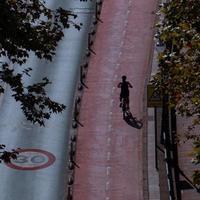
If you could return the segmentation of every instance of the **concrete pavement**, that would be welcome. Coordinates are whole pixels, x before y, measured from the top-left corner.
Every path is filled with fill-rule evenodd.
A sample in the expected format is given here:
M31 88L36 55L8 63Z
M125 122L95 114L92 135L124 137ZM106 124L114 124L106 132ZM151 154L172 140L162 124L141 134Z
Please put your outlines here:
M54 60L50 63L37 59L32 55L26 65L18 68L21 71L28 67L32 67L31 78L29 77L24 81L25 85L32 84L42 80L43 77L48 77L53 84L47 86L47 94L54 100L66 105L66 110L61 114L52 116L46 123L46 127L41 127L37 124L33 124L26 120L20 108L20 105L11 96L12 94L8 87L3 96L0 108L0 143L5 144L8 150L19 148L26 150L19 155L17 160L11 162L12 168L0 163L0 172L1 176L0 183L0 200L62 200L66 199L67 193L67 165L69 148L68 144L70 135L69 131L71 127L74 95L79 77L79 71L85 51L87 47L87 38L90 28L91 20L93 13L84 14L79 12L76 22L84 24L80 31L71 28L65 31L66 35L60 42ZM82 4L87 5L89 10L94 10L95 3L89 2L86 4L71 0L66 1L60 0L58 1L52 0L47 1L49 7L54 8L59 6L77 12L77 8L82 6Z

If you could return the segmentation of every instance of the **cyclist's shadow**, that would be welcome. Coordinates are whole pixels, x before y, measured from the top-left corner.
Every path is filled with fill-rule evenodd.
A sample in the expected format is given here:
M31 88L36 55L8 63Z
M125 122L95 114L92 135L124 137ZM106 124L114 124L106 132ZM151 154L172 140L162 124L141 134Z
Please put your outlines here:
M139 129L141 129L143 125L142 121L137 119L136 117L133 117L132 112L131 114L130 110L128 110L124 112L123 117L123 118L127 123L128 124L133 127Z

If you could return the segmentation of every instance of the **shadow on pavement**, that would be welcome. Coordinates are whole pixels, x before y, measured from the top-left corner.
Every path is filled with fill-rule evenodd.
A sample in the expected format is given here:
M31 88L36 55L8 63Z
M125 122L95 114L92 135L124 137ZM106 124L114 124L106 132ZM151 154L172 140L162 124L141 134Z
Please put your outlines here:
M125 112L123 116L123 118L126 122L127 124L135 128L140 129L142 128L143 124L141 120L138 120L135 116L134 118L132 114L129 110Z

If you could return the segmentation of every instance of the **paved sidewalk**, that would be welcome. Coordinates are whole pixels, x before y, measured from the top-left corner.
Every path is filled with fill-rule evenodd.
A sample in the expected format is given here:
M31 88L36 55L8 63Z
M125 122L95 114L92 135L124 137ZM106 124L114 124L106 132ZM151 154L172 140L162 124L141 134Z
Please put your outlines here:
M91 58L86 84L89 89L85 89L82 101L80 117L80 122L85 126L78 129L77 155L76 160L80 168L75 171L74 195L74 200L145 200L145 195L143 191L144 184L143 165L143 139L146 123L144 105L144 98L145 86L149 71L149 62L152 43L152 29L154 17L151 12L155 10L156 0L117 0L103 1L101 17L103 23L99 25L93 50L98 54ZM130 109L134 117L143 120L143 128L139 129L133 127L129 125L123 120L121 111L119 107L119 89L116 87L123 74L127 75L129 81L132 83L133 87L130 91Z

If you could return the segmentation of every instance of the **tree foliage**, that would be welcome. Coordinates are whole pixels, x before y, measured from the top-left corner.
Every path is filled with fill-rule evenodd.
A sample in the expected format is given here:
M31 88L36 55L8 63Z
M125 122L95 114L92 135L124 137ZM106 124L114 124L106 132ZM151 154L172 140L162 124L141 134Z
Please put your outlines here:
M194 0L188 1L181 0L179 1L172 1L164 6L161 11L164 13L165 18L159 26L160 34L160 40L166 44L166 48L159 55L159 63L160 69L159 73L155 75L153 82L159 90L164 90L168 94L170 98L170 102L171 106L175 105L180 114L188 116L196 116L197 119L196 124L200 123L200 84L200 32L200 18L198 14L200 10L198 5L198 1ZM167 70L167 74L168 78L163 81L163 70Z
M31 68L24 67L31 53L40 59L44 59L51 62L55 54L58 43L64 36L63 30L66 28L73 27L78 30L80 30L82 24L78 24L73 21L77 16L77 15L60 7L54 10L47 8L44 1L38 0L0 0L0 55L1 59L0 64L0 94L4 93L5 87L4 89L5 84L11 87L13 98L20 103L21 108L27 119L33 123L37 123L42 126L44 126L45 120L49 119L52 113L60 113L65 109L65 105L61 104L50 99L46 92L44 87L51 83L46 76L41 81L41 82L30 85L26 85L23 81L23 76L30 76ZM0 149L0 160L9 161L10 158L14 158L17 152L7 152L4 150L5 146L1 144ZM15 65L19 66L23 66L21 72L16 72Z
M190 134L195 128L200 125L200 16L199 18L200 9L198 0L172 0L165 4L160 10L164 18L157 26L160 34L159 38L165 45L165 49L158 55L159 69L152 82L156 88L169 96L169 106L176 108L177 113L187 117L192 117L194 120L188 130L189 130L187 135L188 139L195 139L199 144L199 136Z
M10 63L20 65L25 64L31 52L34 52L35 56L40 59L44 59L51 61L56 52L56 48L59 41L64 37L63 30L64 28L68 28L72 25L79 30L80 26L72 21L69 17L76 18L77 16L69 11L59 8L55 10L52 10L46 7L44 2L37 0L2 0L0 3L0 54L1 58L5 57L9 59L9 63L1 61L0 74L0 93L4 92L3 84L5 83L9 85L13 92L13 97L21 104L21 108L26 116L27 120L43 125L45 120L50 118L51 113L57 113L62 112L65 107L64 105L53 101L48 97L45 91L45 86L51 82L45 77L38 83L27 86L22 82L22 76L26 75L30 75L31 68L26 69L21 73L16 73L14 68L11 68Z
M0 164L3 160L5 163L9 163L11 159L17 159L18 151L13 149L12 151L6 151L5 148L7 146L0 144Z
M200 165L200 142L199 140L194 142L192 151L191 155L193 156L192 163L196 165ZM192 176L194 184L197 185L199 185L200 187L200 171L199 169L195 169L197 170L194 170L193 176Z

